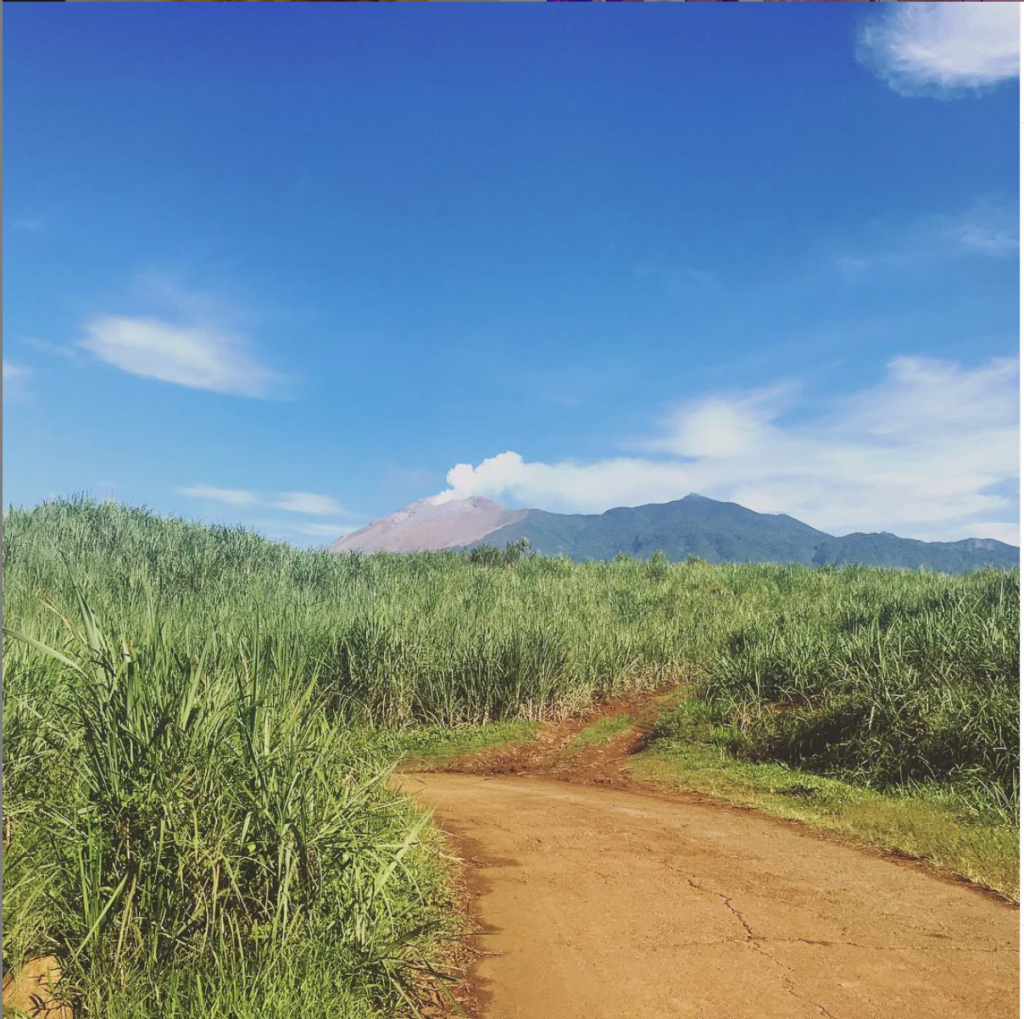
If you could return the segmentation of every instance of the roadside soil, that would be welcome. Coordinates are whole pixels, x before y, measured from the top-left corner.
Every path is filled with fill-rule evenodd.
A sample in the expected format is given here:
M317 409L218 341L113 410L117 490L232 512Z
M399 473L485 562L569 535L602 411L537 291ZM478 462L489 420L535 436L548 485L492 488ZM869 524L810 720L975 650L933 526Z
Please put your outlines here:
M1017 908L968 884L942 878L904 861L828 840L801 826L708 801L639 786L624 772L625 760L642 744L664 700L661 694L606 705L588 718L544 726L536 743L495 748L444 763L445 771L404 773L396 781L435 816L459 859L476 931L465 938L469 983L457 995L466 1013L488 1019L657 1019L670 1016L709 1019L930 1019L942 1015L996 1019L1019 1015L1019 916ZM608 744L574 748L578 733L597 718L626 713L637 723Z
M594 784L636 788L637 781L626 776L625 766L630 756L643 748L660 713L679 699L681 687L675 687L605 701L582 716L542 724L535 741L523 743L509 743L466 754L438 760L418 759L405 762L401 771L414 773L435 772L484 775L536 775L579 784ZM575 746L574 742L586 728L599 721L625 715L633 721L629 728L605 743Z

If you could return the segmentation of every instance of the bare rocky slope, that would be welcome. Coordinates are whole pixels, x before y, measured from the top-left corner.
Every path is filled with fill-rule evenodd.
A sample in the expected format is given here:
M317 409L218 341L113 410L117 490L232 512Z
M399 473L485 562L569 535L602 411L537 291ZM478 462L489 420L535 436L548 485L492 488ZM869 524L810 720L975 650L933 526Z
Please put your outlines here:
M513 524L529 511L511 511L492 500L481 497L435 503L431 498L417 501L387 516L373 521L367 526L340 538L329 546L331 552L357 551L370 552L407 552L462 547L472 544L498 529Z

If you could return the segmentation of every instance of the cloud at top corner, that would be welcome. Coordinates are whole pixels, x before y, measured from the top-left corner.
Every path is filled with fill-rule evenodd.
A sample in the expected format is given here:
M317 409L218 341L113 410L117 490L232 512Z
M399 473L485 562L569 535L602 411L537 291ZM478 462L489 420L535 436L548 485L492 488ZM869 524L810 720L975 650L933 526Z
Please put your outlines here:
M102 361L128 373L201 390L259 398L272 398L285 379L257 361L242 338L210 325L181 325L153 318L104 315L92 319L86 326L86 337L78 344Z
M1020 12L1018 3L921 3L888 4L884 10L872 10L860 30L857 41L857 58L901 95L952 98L986 91L1019 75Z

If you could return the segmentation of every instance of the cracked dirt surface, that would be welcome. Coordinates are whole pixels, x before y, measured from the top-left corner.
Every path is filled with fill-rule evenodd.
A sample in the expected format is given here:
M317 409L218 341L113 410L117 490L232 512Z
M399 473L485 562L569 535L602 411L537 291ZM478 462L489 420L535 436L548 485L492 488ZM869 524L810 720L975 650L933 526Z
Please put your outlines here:
M711 1019L898 1019L1018 1016L1019 911L989 895L759 815L653 793L598 784L569 784L556 775L521 775L513 766L501 774L404 774L400 783L452 836L452 847L465 861L481 929L468 940L476 959L471 971L478 1015L491 1019L655 1019L672 1016Z

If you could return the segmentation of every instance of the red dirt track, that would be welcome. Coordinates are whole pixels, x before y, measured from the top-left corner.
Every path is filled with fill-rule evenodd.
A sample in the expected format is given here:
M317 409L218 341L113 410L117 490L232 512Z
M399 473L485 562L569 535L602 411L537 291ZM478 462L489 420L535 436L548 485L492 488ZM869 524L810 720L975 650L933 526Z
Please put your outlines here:
M435 815L466 863L482 931L469 939L478 957L471 974L481 1016L493 1019L659 1019L664 1016L715 1019L936 1019L941 1016L994 1019L1018 1015L1018 910L986 894L753 813L622 789L574 785L545 778L433 773L403 776L401 786Z
M600 716L627 712L638 724L607 745L579 748L572 742L587 721L546 725L535 744L494 748L443 765L445 772L405 773L397 781L449 833L452 851L464 861L463 875L479 930L469 937L471 1014L489 1019L812 1019L976 1019L1008 1019L1019 1015L1019 913L1016 907L969 884L936 875L914 864L829 840L802 826L700 799L639 787L622 769L626 755L640 744L664 697L649 695L599 709Z

